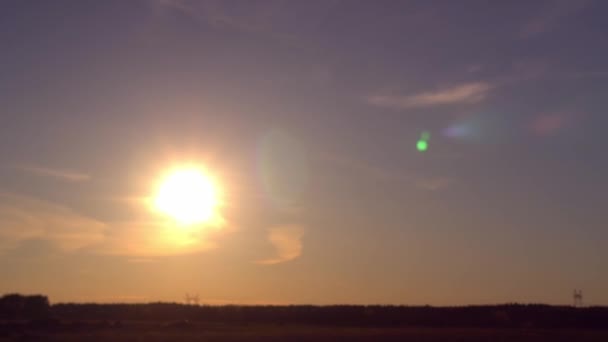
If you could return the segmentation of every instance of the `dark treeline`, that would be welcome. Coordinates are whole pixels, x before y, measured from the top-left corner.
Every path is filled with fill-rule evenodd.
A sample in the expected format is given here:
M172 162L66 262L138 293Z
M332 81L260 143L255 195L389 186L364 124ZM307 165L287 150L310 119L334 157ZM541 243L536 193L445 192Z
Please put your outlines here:
M238 305L216 306L198 306L169 303L129 304L58 304L49 306L47 298L43 296L31 296L9 295L0 298L0 316L4 319L37 319L45 317L60 321L118 321L125 322L134 321L169 322L181 321L195 323L239 324L295 324L369 326L469 327L538 328L608 329L608 308L604 307L577 308L565 306L531 305L512 304L489 306L445 307L383 306L364 306L346 305L324 306L295 305L291 306L242 306Z
M35 295L26 296L18 294L9 294L0 297L0 319L6 320L15 319L42 319L50 317L51 313L51 309L47 296Z
M145 320L158 321L185 320L193 322L225 323L230 324L311 324L315 325L384 326L469 327L506 327L563 328L575 328L608 329L608 308L585 308L559 307L543 305L508 305L486 306L450 307L367 306L352 306L348 305L330 306L308 306L304 305L284 306L190 306L178 304L154 303L150 304L59 304L52 307L53 312L58 318L71 320L84 318L99 320Z

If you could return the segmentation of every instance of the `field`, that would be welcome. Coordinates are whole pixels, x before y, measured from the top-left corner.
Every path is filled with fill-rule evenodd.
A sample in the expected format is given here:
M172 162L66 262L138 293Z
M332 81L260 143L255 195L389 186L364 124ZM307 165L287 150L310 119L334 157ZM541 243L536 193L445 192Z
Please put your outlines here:
M177 303L117 304L71 303L50 305L47 298L41 295L27 296L15 294L0 297L0 342L11 341L134 341L313 341L454 341L466 342L491 341L608 341L608 307L575 307L532 304L514 304L456 307L353 305L316 306L311 305L263 306L229 305L221 306L199 305L185 305Z
M55 341L59 342L78 341L116 341L120 342L159 341L215 341L219 342L240 341L403 341L459 341L463 342L490 341L608 341L608 331L544 329L438 328L371 328L288 325L225 326L219 325L210 326L185 323L171 324L132 323L119 327L104 327L105 323L101 322L86 326L75 326L67 324L61 329L56 328L51 331L31 330L24 329L12 332L4 331L0 337L0 341Z

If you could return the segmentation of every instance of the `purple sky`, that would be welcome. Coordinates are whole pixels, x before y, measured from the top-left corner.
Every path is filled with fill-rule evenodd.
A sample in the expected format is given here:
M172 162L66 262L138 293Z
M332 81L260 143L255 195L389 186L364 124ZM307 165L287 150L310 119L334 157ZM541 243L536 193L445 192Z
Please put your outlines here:
M608 134L608 62L608 1L298 1L80 0L64 1L2 0L0 12L0 292L47 293L52 301L180 301L186 292L197 293L206 303L377 303L441 305L516 302L570 303L573 288L582 288L588 304L608 305L608 181ZM141 198L151 195L158 174L187 163L201 164L215 176L225 195L220 229L204 228L181 245L158 217L142 206ZM427 152L416 151L416 143L424 131L431 135Z

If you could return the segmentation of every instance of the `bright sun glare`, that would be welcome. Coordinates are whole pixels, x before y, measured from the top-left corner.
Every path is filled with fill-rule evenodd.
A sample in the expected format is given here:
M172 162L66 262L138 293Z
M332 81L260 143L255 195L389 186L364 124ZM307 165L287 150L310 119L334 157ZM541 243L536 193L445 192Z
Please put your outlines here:
M155 206L161 212L171 217L180 223L185 225L209 222L213 219L218 202L218 195L216 186L214 182L210 177L200 170L193 168L177 170L169 174L162 182L155 198Z

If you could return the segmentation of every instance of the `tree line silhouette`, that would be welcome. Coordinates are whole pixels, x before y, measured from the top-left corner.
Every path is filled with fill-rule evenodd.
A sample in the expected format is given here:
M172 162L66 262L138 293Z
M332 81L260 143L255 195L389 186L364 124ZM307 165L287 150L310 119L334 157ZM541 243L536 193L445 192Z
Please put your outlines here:
M12 294L0 297L0 318L5 321L10 320L52 320L58 324L62 322L89 321L112 321L116 322L145 321L158 323L175 321L188 322L188 324L210 323L229 324L304 324L334 326L368 326L389 327L393 326L446 327L552 328L595 329L608 329L608 307L577 308L569 306L554 306L534 304L515 304L453 307L360 305L332 305L328 306L296 305L281 306L267 305L246 306L242 305L225 305L221 306L201 305L187 305L174 303L124 304L77 304L71 303L50 305L47 297L41 295L27 296Z
M51 307L48 298L42 295L34 295L26 296L18 294L7 294L0 298L0 319L6 320L33 319L42 319L50 317L51 313Z

